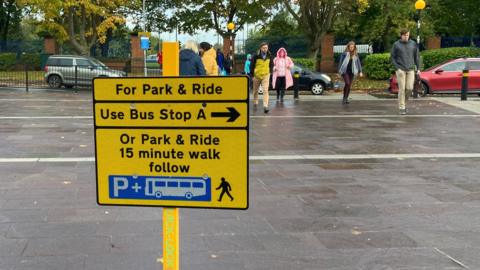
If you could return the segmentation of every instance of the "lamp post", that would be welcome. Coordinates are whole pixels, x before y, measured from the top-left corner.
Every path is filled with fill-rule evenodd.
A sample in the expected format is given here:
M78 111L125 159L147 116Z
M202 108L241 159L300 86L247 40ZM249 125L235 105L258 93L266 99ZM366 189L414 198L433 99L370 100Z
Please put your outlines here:
M233 70L234 63L233 62L233 30L235 27L234 23L233 22L229 22L227 25L227 27L229 34L229 55L231 65ZM231 70L230 71L231 73Z
M420 49L420 35L421 17L421 12L426 6L426 4L424 0L417 0L415 3L415 8L417 11L417 17L416 15L417 23L417 44L419 47Z

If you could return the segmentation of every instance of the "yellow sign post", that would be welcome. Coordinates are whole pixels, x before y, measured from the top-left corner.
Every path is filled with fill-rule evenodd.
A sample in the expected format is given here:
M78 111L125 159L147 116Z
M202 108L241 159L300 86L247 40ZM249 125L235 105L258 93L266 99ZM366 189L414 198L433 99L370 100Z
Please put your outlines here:
M93 87L97 183L97 202L101 205L146 206L164 206L163 215L164 256L163 261L165 270L179 270L179 207L235 209L248 209L248 80L247 76L211 77L177 77L179 68L179 50L177 42L163 42L164 64L163 77L149 78L94 78Z
M179 252L180 248L179 233L179 209L167 207L163 209L163 235L164 239L163 244L163 270L179 270L179 263L180 257ZM177 42L165 42L163 43L164 67L163 76L179 76L179 47Z

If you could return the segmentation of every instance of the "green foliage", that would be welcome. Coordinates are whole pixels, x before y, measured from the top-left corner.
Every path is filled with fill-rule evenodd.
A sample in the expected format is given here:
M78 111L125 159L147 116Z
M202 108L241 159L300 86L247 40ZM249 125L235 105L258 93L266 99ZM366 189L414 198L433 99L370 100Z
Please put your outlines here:
M235 34L244 27L245 23L253 24L259 21L266 21L273 12L273 7L278 4L277 0L250 1L246 0L229 1L225 0L193 0L189 1L177 0L172 0L168 1L162 0L160 1L147 1L147 19L148 23L147 28L156 29L160 31L173 31L177 30L181 33L193 34L199 30L203 30L208 31L213 30L222 36L228 36L227 23L232 22L236 25L232 33Z
M381 54L374 54L368 55L365 59L363 63L363 70L366 75L367 76L372 79L383 80L388 79L395 70L391 62L390 57L390 53L383 53Z
M20 64L23 64L36 69L40 68L41 64L41 58L40 53L24 53L26 54L21 54L18 60L19 65Z
M40 69L41 65L41 58L40 53L26 53L22 54L10 53L0 53L0 70L3 71L14 70L20 66L27 65L31 69Z
M388 52L393 42L399 38L399 33L400 29L405 28L410 29L412 37L416 36L416 20L418 16L414 7L415 0L368 0L368 5L362 10L359 9L357 13L353 13L338 18L335 25L335 36L360 41L363 43L373 44L374 52ZM437 6L437 2L442 0L427 0L428 8L421 12L421 33L422 39L428 36L432 36L436 25L433 21L431 11L432 8ZM438 18L444 21L449 21L443 16Z
M9 40L19 40L22 36L21 25L22 11L19 5L16 0L2 0L2 3L0 5L0 51L5 51L7 44Z
M470 47L461 47L456 48L446 48L442 49L428 50L421 52L421 57L424 69L432 67L452 59L464 57L478 57L480 54L480 48ZM366 57L363 63L363 68L364 72L369 78L381 80L388 79L395 70L391 62L390 53L385 53L381 54L371 54Z
M435 29L437 33L444 34L451 36L472 36L480 34L480 22L478 19L478 15L480 12L480 6L478 1L466 0L436 0L432 3L428 2L429 6L433 7L426 12L431 15L435 22Z
M455 47L453 48L449 48L430 50L424 51L421 53L423 60L423 64L425 69L429 68L449 60L462 57L480 57L480 48L472 47Z
M370 53L358 53L358 55L361 61L361 63L363 63L365 59L369 54ZM334 53L334 61L337 65L340 59L340 57L342 53Z
M15 53L0 53L0 71L3 71L14 70L15 66L17 62L17 58Z
M307 40L302 35L298 34L297 25L295 21L289 17L288 13L282 12L272 18L272 20L266 24L263 28L255 32L251 33L249 39L246 40L245 49L247 53L257 53L260 42L268 42L270 51L275 55L277 50L282 47L286 49L290 57L305 57L307 53Z
M309 69L314 70L315 70L315 59L311 58L292 58L292 61L296 64L302 65L303 66Z

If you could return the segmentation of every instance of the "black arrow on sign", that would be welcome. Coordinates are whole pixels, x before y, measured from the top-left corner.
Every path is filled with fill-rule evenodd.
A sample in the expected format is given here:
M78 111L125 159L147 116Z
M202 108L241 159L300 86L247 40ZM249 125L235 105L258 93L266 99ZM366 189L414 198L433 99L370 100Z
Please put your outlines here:
M229 112L213 112L211 113L211 117L228 117L230 118L226 121L229 122L234 122L240 115L238 111L235 108L231 107L227 107L227 108Z

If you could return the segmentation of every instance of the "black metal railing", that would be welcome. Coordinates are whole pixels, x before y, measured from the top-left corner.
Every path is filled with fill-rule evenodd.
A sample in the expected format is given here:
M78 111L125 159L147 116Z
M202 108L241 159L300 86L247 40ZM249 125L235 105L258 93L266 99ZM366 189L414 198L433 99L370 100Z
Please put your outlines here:
M12 70L0 71L0 87L13 88L23 88L27 91L38 88L48 88L87 89L92 88L92 79L98 77L158 77L162 76L162 69L158 66L132 66L116 68L105 68L89 66L63 66L59 65L53 66L47 66L41 71L38 66L26 65L16 65Z

